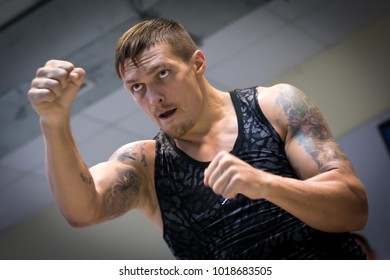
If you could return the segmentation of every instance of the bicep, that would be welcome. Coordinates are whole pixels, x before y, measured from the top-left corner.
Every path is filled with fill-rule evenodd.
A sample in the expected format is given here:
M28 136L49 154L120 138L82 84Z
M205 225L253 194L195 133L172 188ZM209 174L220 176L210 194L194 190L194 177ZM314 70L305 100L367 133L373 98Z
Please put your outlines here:
M134 167L118 162L109 161L97 165L91 168L90 171L95 183L98 199L97 199L99 207L98 212L101 219L105 219L114 218L122 215L132 209L136 208L139 200L143 182L143 177L141 172Z
M104 219L113 218L122 215L132 209L147 206L150 196L150 178L149 174L151 170L150 159L144 143L135 143L121 147L113 154L108 161L97 165L91 168L90 171L93 177L98 196L100 216Z
M353 173L353 167L333 137L329 127L319 108L300 90L291 86L285 85L280 87L278 91L275 95L274 103L276 109L279 113L279 125L283 128L279 129L285 132L285 148L286 154L291 164L301 179L307 179L324 172L334 169L338 169Z
M324 172L337 169L344 172L354 173L353 168L351 164L337 143L332 139L327 139L327 140L315 138L309 133L304 133L304 135L300 135L289 140L286 146L286 154L293 168L301 179L307 179Z

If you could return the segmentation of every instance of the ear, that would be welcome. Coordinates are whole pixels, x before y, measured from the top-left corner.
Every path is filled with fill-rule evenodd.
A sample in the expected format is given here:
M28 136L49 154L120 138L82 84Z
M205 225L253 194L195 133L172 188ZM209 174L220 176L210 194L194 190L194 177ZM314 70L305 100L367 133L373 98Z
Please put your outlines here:
M206 62L204 53L200 50L196 50L193 55L193 59L194 67L195 74L204 74L206 67Z

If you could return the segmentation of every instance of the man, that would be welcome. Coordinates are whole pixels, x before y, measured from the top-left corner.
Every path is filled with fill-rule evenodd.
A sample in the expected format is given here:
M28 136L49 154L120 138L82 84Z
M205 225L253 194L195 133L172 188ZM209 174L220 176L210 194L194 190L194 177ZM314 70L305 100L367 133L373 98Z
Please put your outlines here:
M373 248L368 240L362 233L358 232L355 232L351 233L351 234L354 239L361 248L366 255L366 259L369 260L376 260L378 259L376 250Z
M157 19L139 23L128 31L119 39L116 50L116 69L126 88L132 95L135 101L162 130L154 139L130 143L118 149L109 160L87 169L74 143L70 126L70 107L84 79L85 71L66 61L51 60L38 70L28 95L33 107L39 115L46 146L46 156L48 180L60 209L70 224L77 227L90 225L118 217L133 209L139 209L162 230L164 238L174 255L180 259L344 259L365 258L363 253L347 232L363 229L367 218L367 202L364 188L356 176L351 164L333 138L326 123L319 110L301 91L292 86L282 84L267 88L256 87L228 92L218 90L209 84L205 76L206 62L203 52L199 50L181 25L171 20Z

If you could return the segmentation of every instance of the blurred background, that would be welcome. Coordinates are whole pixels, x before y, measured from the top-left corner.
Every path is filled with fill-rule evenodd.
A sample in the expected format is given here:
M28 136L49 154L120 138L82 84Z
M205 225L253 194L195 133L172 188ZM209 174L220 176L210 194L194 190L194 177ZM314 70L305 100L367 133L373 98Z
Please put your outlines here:
M46 180L44 164L44 144L41 136L38 118L28 102L26 93L37 68L52 58L69 60L87 71L87 78L73 106L72 128L78 147L86 162L90 166L107 159L117 147L132 141L151 138L159 131L135 104L116 76L114 68L114 47L119 36L137 22L147 18L166 17L180 21L190 32L198 45L205 53L208 66L205 74L212 84L223 91L258 85L266 86L281 82L290 83L302 89L321 108L336 138L352 161L367 190L370 208L368 225L363 232L381 259L390 259L390 207L388 201L390 194L390 149L385 142L389 141L390 95L388 84L390 77L390 1L386 0L149 0L142 1L132 0L0 0L0 259L173 259L159 231L138 212L132 212L114 221L83 229L74 229L65 222L55 205Z

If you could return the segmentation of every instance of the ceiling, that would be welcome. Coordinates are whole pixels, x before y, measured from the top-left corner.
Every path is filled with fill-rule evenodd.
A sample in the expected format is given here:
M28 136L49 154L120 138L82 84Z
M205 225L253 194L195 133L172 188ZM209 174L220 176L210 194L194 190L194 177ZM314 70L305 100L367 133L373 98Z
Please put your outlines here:
M153 137L157 129L134 104L129 95L125 93L116 75L113 63L114 47L119 36L132 25L144 18L160 16L178 20L190 31L200 48L204 50L208 64L207 76L214 85L225 90L265 83L337 43L390 13L390 2L386 0L369 1L361 0L274 0L270 1L252 0L152 0L144 1L118 0L114 1L96 0L75 1L65 0L0 0L0 120L0 231L45 206L53 201L45 179L43 139L40 135L39 120L26 98L26 93L37 68L43 65L47 59L56 58L68 60L85 69L87 73L87 80L73 106L72 128L80 150L89 166L104 160L118 147L130 141Z

